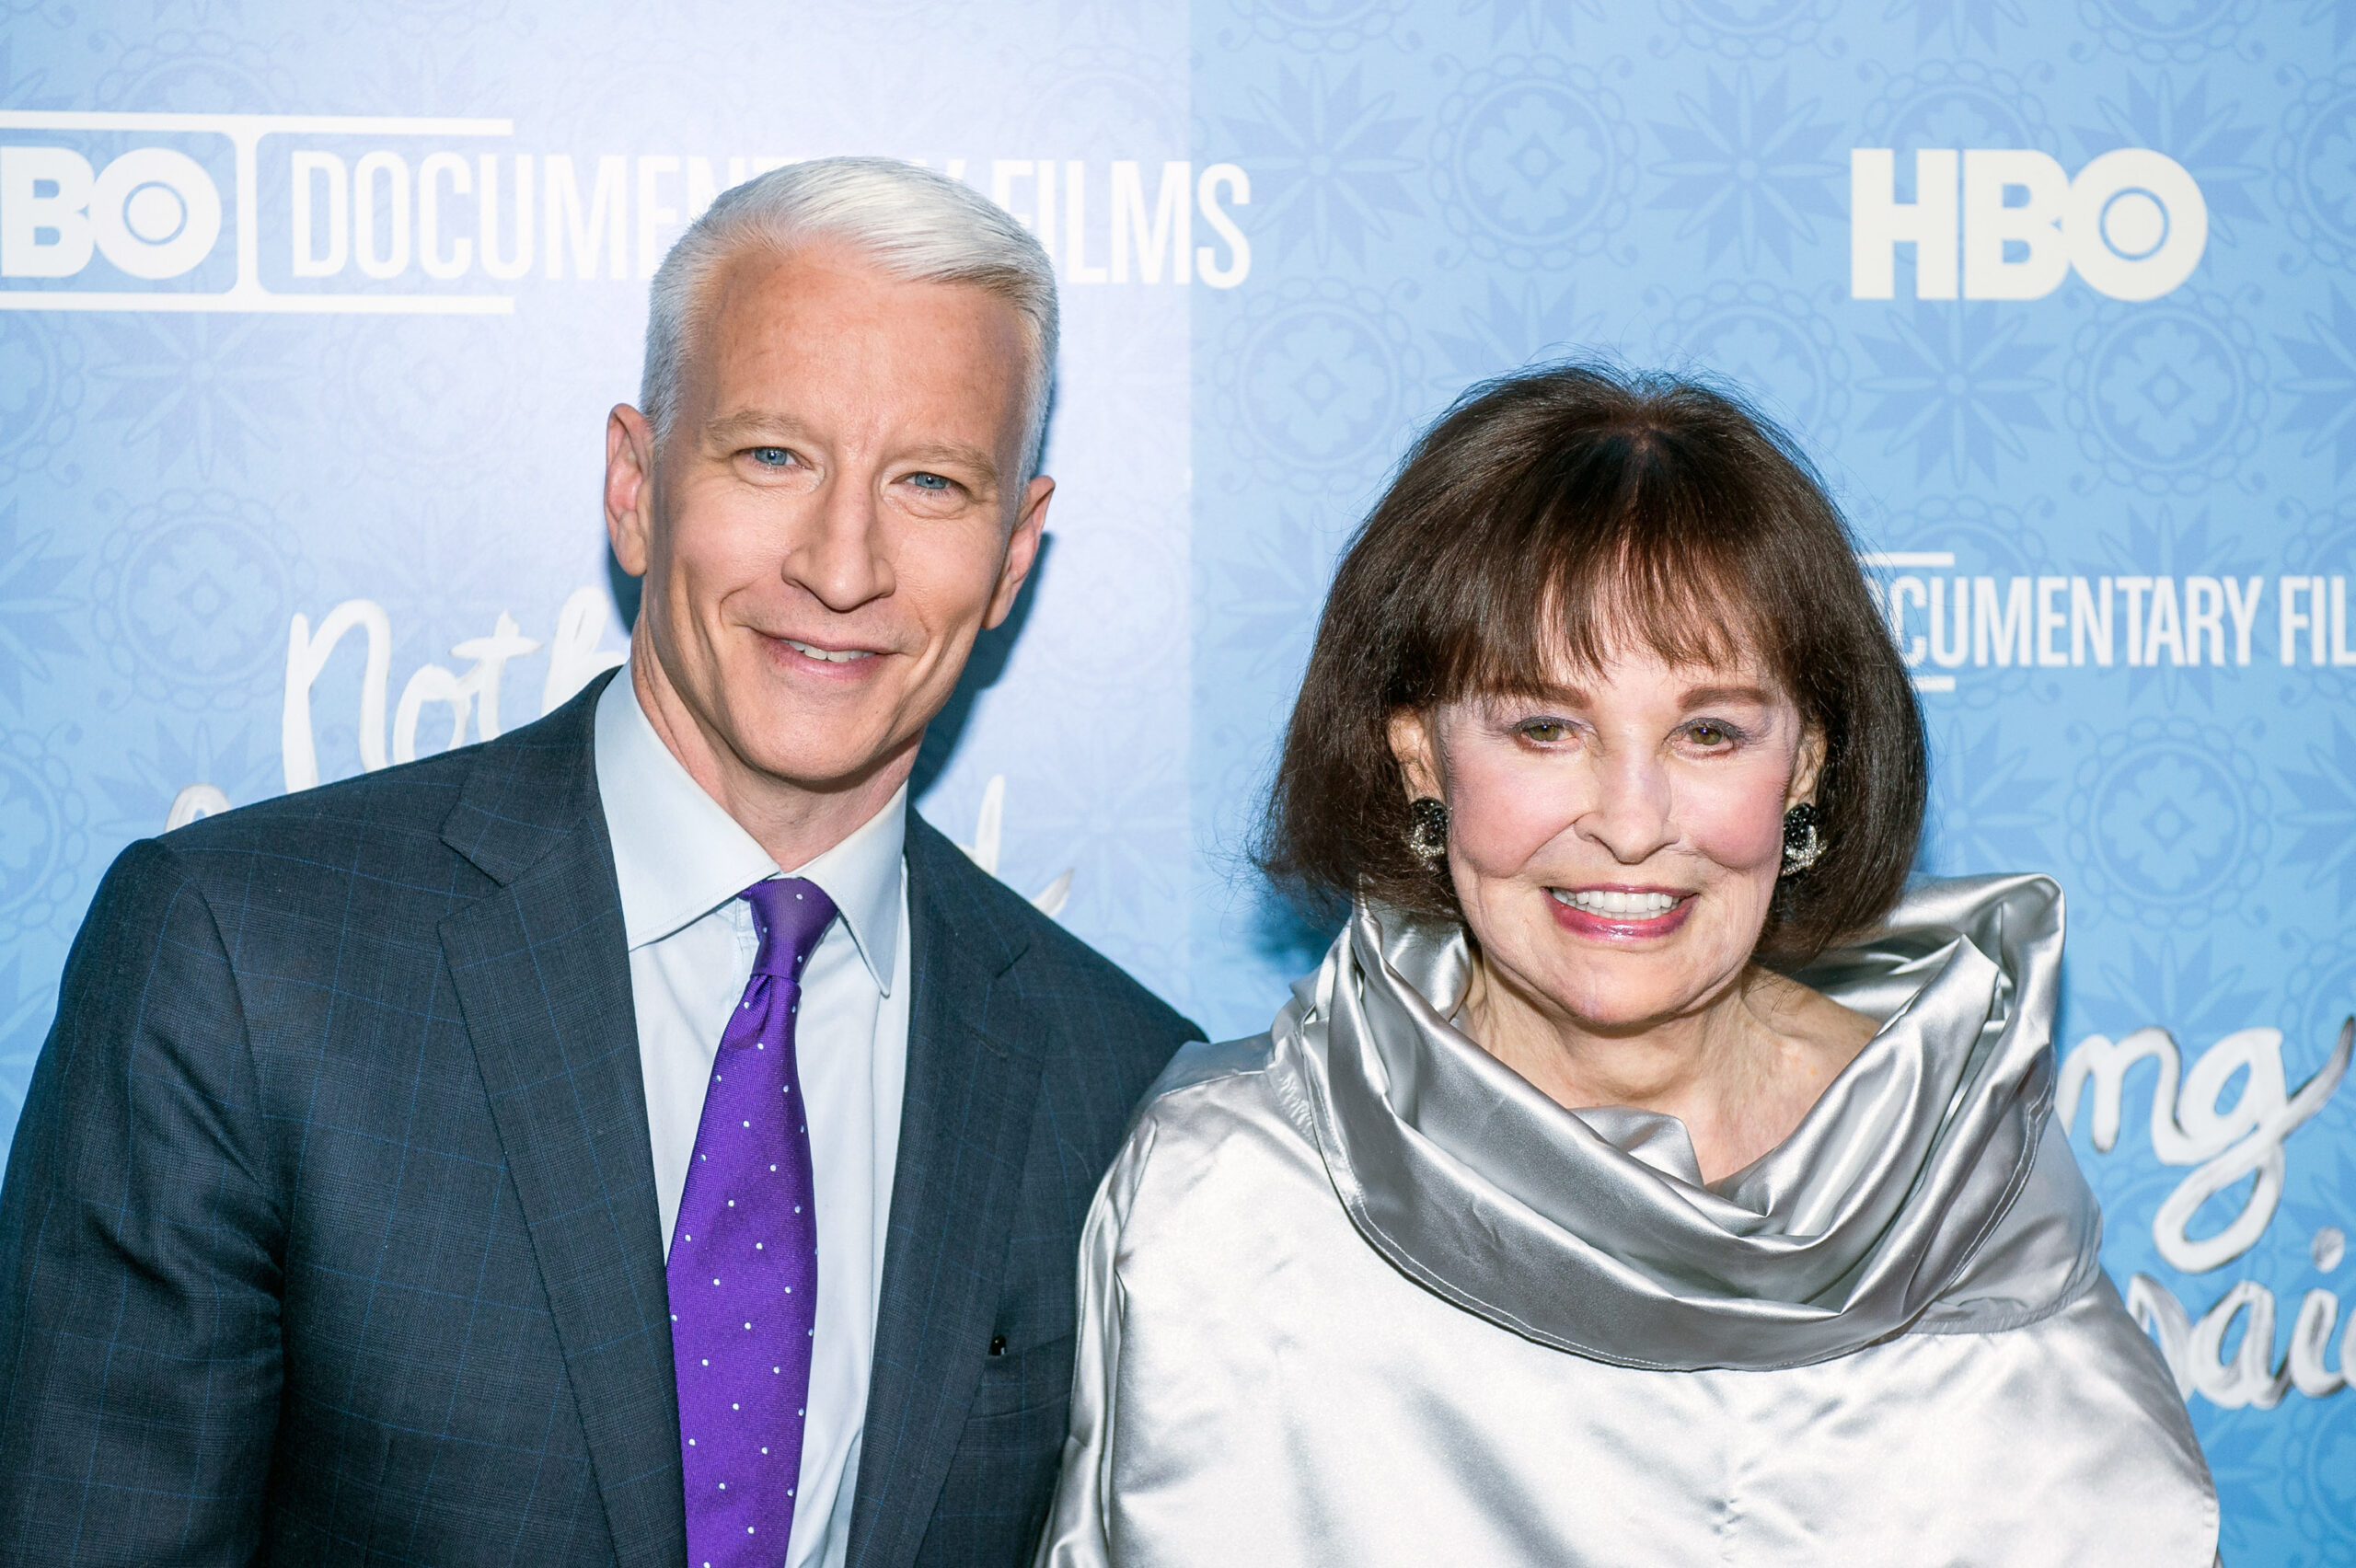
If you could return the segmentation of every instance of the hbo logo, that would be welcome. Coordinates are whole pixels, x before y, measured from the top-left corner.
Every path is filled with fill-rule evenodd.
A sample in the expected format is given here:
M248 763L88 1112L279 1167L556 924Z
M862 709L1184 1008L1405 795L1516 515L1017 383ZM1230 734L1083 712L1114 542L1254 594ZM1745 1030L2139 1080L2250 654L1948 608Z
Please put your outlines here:
M2192 177L2177 162L2150 149L2119 149L2096 157L2073 179L2048 154L2017 150L1917 150L1912 202L1896 200L1894 153L1887 148L1852 151L1852 296L1863 299L1893 298L1896 246L1913 245L1917 298L1955 299L1958 294L1967 299L2033 300L2052 293L2073 270L2096 292L2120 300L2146 301L2169 293L2188 278L2204 252L2208 226L2205 202Z
M126 152L97 173L88 160L70 149L50 146L0 146L0 277L62 278L81 272L96 250L123 273L144 280L169 279L190 271L210 254L221 230L222 202L216 185L198 163L179 152L150 146Z

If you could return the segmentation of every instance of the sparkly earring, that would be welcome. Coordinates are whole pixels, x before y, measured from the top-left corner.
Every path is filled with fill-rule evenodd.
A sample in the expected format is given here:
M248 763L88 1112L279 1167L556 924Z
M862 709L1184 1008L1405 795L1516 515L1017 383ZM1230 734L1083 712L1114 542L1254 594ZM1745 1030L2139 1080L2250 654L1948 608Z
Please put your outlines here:
M1446 860L1448 847L1449 813L1445 803L1436 798L1423 797L1411 801L1411 821L1406 838L1411 851L1428 868L1437 869Z
M1792 807L1784 816L1782 875L1796 876L1808 870L1819 861L1824 852L1824 842L1819 830L1819 813L1812 803L1801 803Z

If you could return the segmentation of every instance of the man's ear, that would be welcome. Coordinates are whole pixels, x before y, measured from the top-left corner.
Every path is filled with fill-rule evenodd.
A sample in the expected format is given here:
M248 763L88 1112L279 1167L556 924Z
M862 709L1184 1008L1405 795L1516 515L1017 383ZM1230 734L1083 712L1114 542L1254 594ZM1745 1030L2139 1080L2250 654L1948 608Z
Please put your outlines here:
M1392 754L1400 765L1409 798L1445 798L1444 785L1432 728L1424 711L1411 708L1403 708L1393 710L1389 721L1389 741Z
M1786 794L1786 809L1803 803L1813 803L1827 752L1823 732L1817 726L1809 725L1805 731L1795 762L1794 771Z
M653 559L653 437L650 423L636 408L619 404L610 411L606 431L606 468L604 488L604 505L609 542L618 564L631 577L643 577Z
M983 625L986 629L998 628L1008 617L1036 559L1055 480L1045 475L1034 476L1026 487Z

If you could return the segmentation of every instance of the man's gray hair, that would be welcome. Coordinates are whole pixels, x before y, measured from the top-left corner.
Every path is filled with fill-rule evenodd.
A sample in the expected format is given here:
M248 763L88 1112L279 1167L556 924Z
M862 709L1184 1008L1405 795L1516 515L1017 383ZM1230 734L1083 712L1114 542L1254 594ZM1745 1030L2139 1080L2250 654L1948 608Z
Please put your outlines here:
M660 444L667 438L676 409L684 361L708 320L708 304L717 274L731 259L751 251L780 255L817 244L838 243L872 258L881 271L900 281L972 284L1011 305L1025 326L1032 363L1025 366L1023 437L1020 455L1024 481L1039 467L1058 339L1058 307L1052 263L1036 238L1003 210L959 181L914 165L879 156L820 158L779 167L724 191L674 245L653 280L640 405Z

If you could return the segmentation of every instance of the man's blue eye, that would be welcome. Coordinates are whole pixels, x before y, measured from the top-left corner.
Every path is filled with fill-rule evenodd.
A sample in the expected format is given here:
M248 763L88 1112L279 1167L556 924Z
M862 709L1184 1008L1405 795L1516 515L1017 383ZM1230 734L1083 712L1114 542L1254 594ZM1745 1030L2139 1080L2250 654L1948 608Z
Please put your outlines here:
M787 449L772 446L764 446L751 449L749 455L758 464L774 467L785 465L791 460L791 455Z
M940 475L929 473L918 473L909 476L910 481L918 487L931 490L945 490L951 487L951 481Z

